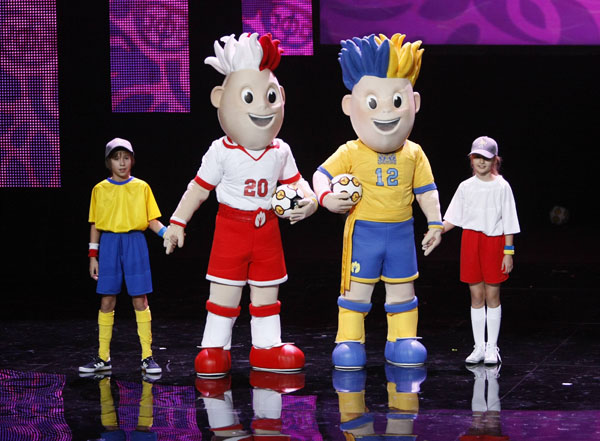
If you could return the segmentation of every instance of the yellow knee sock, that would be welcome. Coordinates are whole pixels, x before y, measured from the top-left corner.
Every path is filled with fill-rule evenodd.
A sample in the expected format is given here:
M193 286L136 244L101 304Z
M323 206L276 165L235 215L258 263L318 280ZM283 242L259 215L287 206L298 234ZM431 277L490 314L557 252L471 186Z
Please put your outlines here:
M394 342L399 338L417 337L418 309L418 301L416 297L409 302L402 304L386 304L385 307L387 314L388 330L387 341Z
M364 344L365 342L364 319L368 313L350 310L339 306L338 323L338 330L335 341L337 342L352 341L357 341Z
M142 349L142 360L152 355L152 351L151 346L152 342L151 321L151 314L148 306L145 310L141 311L135 310L136 319L137 325L137 330L141 345Z
M148 428L152 427L153 423L153 403L152 384L144 381L142 383L143 388L140 403L138 421L138 427L144 428Z
M417 393L407 392L397 392L395 383L388 382L387 386L388 396L388 407L393 410L400 411L403 413L418 414L419 410L419 401Z
M112 333L114 321L114 309L113 311L106 313L99 311L98 317L99 337L99 348L98 355L102 360L107 361L110 359L110 345L112 337Z
M106 428L114 428L118 427L117 416L111 391L111 387L110 378L103 378L99 383L100 394L101 412L101 421L102 425Z

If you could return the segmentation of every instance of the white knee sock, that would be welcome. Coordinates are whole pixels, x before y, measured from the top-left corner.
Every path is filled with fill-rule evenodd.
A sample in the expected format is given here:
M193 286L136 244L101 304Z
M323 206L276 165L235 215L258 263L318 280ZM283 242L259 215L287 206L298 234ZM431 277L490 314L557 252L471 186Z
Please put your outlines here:
M476 309L471 306L471 321L474 340L476 346L483 346L485 343L485 332L486 314L485 307L480 308Z
M493 308L487 307L487 331L488 337L487 342L493 346L497 346L497 342L500 328L501 320L501 305L497 306L499 307Z

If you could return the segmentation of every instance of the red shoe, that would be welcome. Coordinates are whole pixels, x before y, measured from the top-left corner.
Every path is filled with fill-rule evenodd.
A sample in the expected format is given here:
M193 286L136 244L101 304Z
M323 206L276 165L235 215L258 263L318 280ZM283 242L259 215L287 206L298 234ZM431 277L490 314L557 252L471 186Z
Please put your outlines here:
M251 384L254 388L267 389L275 391L279 393L290 393L302 389L305 385L305 373L282 373L262 371L251 370L249 379Z
M195 369L198 377L222 377L226 375L231 368L231 360L230 351L222 348L205 348L199 352L195 360Z
M226 377L218 378L196 378L195 385L198 392L205 398L215 398L223 396L225 393L231 389L231 376L227 375Z
M305 359L303 352L292 344L289 343L274 347L267 349L260 349L253 346L250 353L250 364L252 368L260 371L281 372L295 372L300 370L304 367Z

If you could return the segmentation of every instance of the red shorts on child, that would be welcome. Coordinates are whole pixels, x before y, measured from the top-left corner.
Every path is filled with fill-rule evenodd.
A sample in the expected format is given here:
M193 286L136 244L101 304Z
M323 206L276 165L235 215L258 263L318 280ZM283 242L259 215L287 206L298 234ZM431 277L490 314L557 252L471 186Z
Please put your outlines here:
M460 280L465 283L474 284L479 283L483 281L487 284L498 284L508 279L508 274L502 273L502 262L504 257L505 235L497 236L487 236L481 232L465 229L462 234L460 264Z
M243 212L221 204L216 220L215 230L207 274L207 280L228 285L243 286L247 283L257 286L267 286L281 284L287 280L287 275L278 221L272 211ZM259 221L255 221L255 216L259 216Z

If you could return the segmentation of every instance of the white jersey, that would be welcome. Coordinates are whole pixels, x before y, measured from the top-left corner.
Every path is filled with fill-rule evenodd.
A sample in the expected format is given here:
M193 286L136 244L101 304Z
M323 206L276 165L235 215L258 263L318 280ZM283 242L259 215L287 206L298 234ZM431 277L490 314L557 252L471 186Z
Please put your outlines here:
M491 181L483 181L474 176L460 183L444 216L444 220L462 228L481 232L488 236L499 236L505 234L515 234L521 232L517 216L515 200L509 183L498 175Z
M232 141L225 136L213 142L203 158L195 180L199 184L209 190L216 188L216 195L218 202L240 210L253 211L260 208L267 210L271 209L271 197L277 186L278 180L282 183L293 183L300 179L300 174L298 170L289 145L280 139L274 139L271 145L261 150L248 150Z

